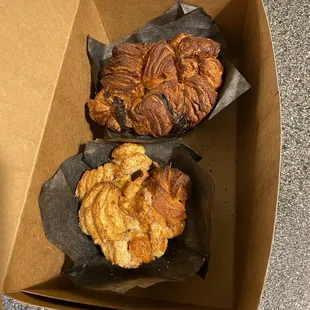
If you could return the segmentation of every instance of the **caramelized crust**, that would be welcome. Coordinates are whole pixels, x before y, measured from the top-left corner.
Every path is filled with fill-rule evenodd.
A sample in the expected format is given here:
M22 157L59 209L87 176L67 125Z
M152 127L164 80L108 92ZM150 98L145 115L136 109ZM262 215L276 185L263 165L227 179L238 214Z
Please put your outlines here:
M218 54L220 50L220 44L208 38L198 37L189 36L181 40L176 52L177 58L176 60L179 78L181 81L185 81L186 79L198 74L199 74L199 63L201 58L217 58Z
M155 137L165 136L169 133L173 125L171 117L170 117L161 97L157 95L149 94L142 100L137 100L132 109L130 114L134 129L137 134L142 135L151 135Z
M166 41L163 40L151 46L150 50L148 54L148 58L144 69L143 78L143 83L146 89L151 89L164 81L175 80L177 79L177 73L174 60L175 54L172 48L168 45Z
M186 214L185 205L190 189L190 182L189 177L179 170L168 167L157 170L152 176L148 186L153 198L153 208L165 219L168 230L169 237L171 238L182 233L185 225Z
M104 97L105 93L102 89L96 96L95 99L89 101L88 104L89 114L92 119L96 122L101 125L105 125L110 129L116 132L120 132L121 131L121 127L112 114L112 104Z
M217 94L215 90L208 80L202 76L196 75L189 79L184 83L185 97L185 112L190 128L194 127L197 124L210 112L217 98Z
M168 43L173 49L175 52L176 53L177 53L180 42L185 38L190 37L192 36L189 34L181 33L179 34L175 37L169 40Z
M222 82L223 66L217 58L220 50L220 44L208 38L193 36L189 34L181 33L167 42L163 40L148 46L140 43L123 43L114 47L110 61L104 70L102 80L102 90L97 95L95 99L88 102L89 110L91 118L101 125L105 125L114 132L133 130L139 135L149 135L155 137L166 136L171 132L178 132L195 126L209 113L217 98L216 90L220 87ZM203 85L202 81L208 81L207 86ZM193 90L188 89L193 85ZM209 98L205 103L204 98Z
M186 216L185 204L190 190L190 182L189 177L177 169L157 167L154 173L150 176L148 172L152 162L145 154L143 146L130 143L126 143L114 149L112 153L112 161L102 166L85 172L79 182L75 193L82 202L79 212L79 223L82 231L86 234L91 236L95 244L100 246L106 258L113 263L125 268L136 268L141 264L150 262L156 257L160 257L165 253L168 242L168 238L172 238L182 233L184 229Z
M213 40L208 38L202 37L191 36L187 36L181 40L177 49L177 57L178 59L183 58L198 57L202 55L211 57L216 58L218 55L220 51L220 44Z
M141 82L141 78L143 63L143 56L147 49L145 44L129 43L123 43L113 48L112 56L109 64L105 67L102 79L102 88L107 97L113 102L113 96L123 100L127 100L133 97L141 97L144 92L144 88Z
M214 88L216 90L220 87L222 82L223 66L218 59L209 57L203 57L200 59L199 66L199 74L207 79L208 81Z
M172 80L170 81L164 82L160 84L156 87L152 89L149 93L155 95L160 98L164 105L165 105L167 113L171 116L176 117L180 116L184 111L184 87L182 83L178 83L177 80Z

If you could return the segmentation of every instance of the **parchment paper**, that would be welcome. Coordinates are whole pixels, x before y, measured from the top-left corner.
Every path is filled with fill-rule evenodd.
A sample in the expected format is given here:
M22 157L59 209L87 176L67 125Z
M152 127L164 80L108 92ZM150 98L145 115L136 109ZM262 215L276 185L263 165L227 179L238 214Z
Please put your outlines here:
M220 43L221 45L221 51L219 55L219 59L224 66L223 83L218 93L218 98L210 114L203 120L207 120L212 118L251 87L241 74L228 59L227 45L217 25L212 19L202 8L182 2L178 2L173 6L163 15L150 21L141 29L138 32L110 44L104 44L88 36L88 53L91 65L95 92L101 91L101 79L104 66L107 64L111 56L113 47L123 42L144 42L148 44L156 42L163 39L168 40L173 37L182 32L191 34L197 36L208 37ZM156 138L145 136L138 136L131 132L116 133L108 130L108 137L120 137L130 139L135 137L139 139L156 139ZM187 130L176 133L172 133L167 137L178 137L183 135Z
M77 285L93 289L110 290L123 293L135 286L146 287L162 281L181 281L197 273L204 278L206 274L209 260L210 224L210 213L212 208L214 196L214 183L210 176L203 171L196 162L200 159L199 155L190 149L180 141L175 139L162 142L143 143L148 156L163 166L170 164L188 174L192 183L191 195L186 204L187 217L185 230L182 235L169 241L166 253L161 257L148 264L143 265L136 269L125 269L110 263L104 256L99 248L93 243L92 239L81 231L78 222L78 212L80 204L75 194L77 184L84 171L109 162L111 152L120 142L97 140L87 144L83 153L72 157L63 162L57 172L50 180L43 184L39 198L39 204L43 226L47 239L71 258L74 263L72 267L64 271L64 275L68 277Z

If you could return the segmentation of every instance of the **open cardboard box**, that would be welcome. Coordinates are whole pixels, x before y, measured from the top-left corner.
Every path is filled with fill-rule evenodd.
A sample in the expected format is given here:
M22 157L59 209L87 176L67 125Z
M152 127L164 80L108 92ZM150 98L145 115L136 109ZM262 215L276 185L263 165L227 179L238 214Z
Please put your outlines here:
M216 183L216 206L213 218L213 230L210 269L205 281L196 276L183 283L164 282L146 289L136 288L123 295L99 291L90 291L78 288L59 276L66 261L63 253L46 240L42 227L38 205L38 197L42 183L51 177L63 160L77 153L80 145L93 138L84 114L84 105L90 96L91 73L86 51L86 39L88 34L102 42L111 42L137 30L151 19L162 14L174 4L175 0L148 1L144 0L79 0L43 2L12 0L2 9L7 21L2 29L2 76L3 102L0 107L1 119L1 201L0 233L1 239L0 276L3 292L21 301L52 308L67 309L88 309L94 306L122 309L257 309L262 292L272 241L277 203L280 154L280 104L271 38L263 6L260 0L222 0L188 1L204 8L217 22L226 39L231 56L252 86L251 90L217 116L186 135L183 139L203 155L202 166L210 172Z

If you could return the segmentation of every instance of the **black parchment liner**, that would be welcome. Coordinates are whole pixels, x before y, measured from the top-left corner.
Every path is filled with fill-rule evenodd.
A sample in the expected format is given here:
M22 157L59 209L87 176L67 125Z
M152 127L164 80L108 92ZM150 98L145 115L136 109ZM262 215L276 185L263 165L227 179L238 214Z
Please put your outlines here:
M202 8L182 2L178 2L169 9L165 14L150 21L141 29L137 32L111 44L104 44L88 36L87 48L92 71L94 95L101 90L101 79L104 66L107 64L111 56L113 47L123 42L133 42L137 43L142 42L149 44L162 40L168 40L182 32L191 34L197 36L208 37L220 43L221 45L221 51L219 55L220 60L224 66L223 83L219 91L217 101L211 112L203 121L212 118L251 87L241 74L229 60L227 48L224 38L215 22L212 19ZM157 139L149 136L139 136L132 132L124 132L118 133L107 130L107 137L114 138L135 139ZM176 133L171 133L166 137L180 137L189 130L184 129Z
M72 267L64 271L64 275L68 277L77 285L93 289L110 290L123 293L135 286L146 287L162 281L182 281L197 273L202 277L206 275L210 254L209 244L210 240L210 215L214 198L214 183L211 177L201 169L197 163L201 158L197 153L180 141L175 139L165 139L165 141L150 143L141 142L145 147L147 155L162 166L170 164L188 174L192 183L191 195L186 204L187 219L185 229L181 236L169 241L166 253L161 257L148 264L143 265L136 269L124 269L107 261L99 248L93 243L92 239L81 231L78 221L78 212L80 204L75 194L75 188L84 171L109 162L111 152L120 142L98 140L88 143L85 148L84 152L69 158L63 162L58 170L52 178L43 184L39 198L39 204L43 226L47 239L69 256L74 263Z

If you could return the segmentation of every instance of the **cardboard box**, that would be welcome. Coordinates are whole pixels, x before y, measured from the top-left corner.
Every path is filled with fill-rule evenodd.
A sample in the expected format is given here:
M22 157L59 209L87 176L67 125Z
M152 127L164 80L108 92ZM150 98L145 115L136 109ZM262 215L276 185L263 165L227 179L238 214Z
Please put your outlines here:
M59 276L62 268L67 261L62 252L46 240L41 223L38 205L38 197L42 183L50 178L64 159L77 153L80 145L92 139L92 134L84 115L84 105L90 94L90 69L86 51L86 38L88 34L103 42L111 42L137 30L151 19L162 14L174 4L174 0L147 1L143 0L105 0L33 1L7 0L1 12L6 21L1 30L1 123L1 172L0 176L1 202L0 233L1 238L0 277L2 281L2 289L7 295L27 303L61 309L89 309L94 306L122 309L240 309L253 310L258 308L269 258L275 221L278 191L281 125L279 96L271 38L263 6L260 0L197 0L188 2L202 7L215 19L224 35L231 54L242 73L252 85L251 90L213 119L186 135L184 140L199 151L204 158L201 165L210 172L216 183L216 208L213 218L213 230L210 269L205 281L196 276L183 283L160 283L146 289L136 288L123 295L77 288Z

